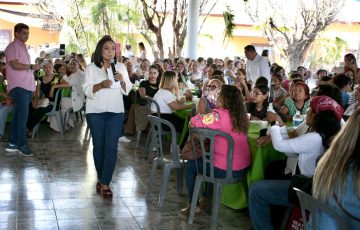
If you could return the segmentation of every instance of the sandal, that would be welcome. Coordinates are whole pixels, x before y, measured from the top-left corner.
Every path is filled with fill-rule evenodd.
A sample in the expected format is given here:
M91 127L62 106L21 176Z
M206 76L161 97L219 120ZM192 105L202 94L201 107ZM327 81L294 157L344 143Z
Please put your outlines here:
M101 186L100 182L97 182L96 187L96 191L97 193L101 193Z
M110 188L106 189L105 189L101 187L101 194L103 197L104 198L112 198L113 196L113 194Z

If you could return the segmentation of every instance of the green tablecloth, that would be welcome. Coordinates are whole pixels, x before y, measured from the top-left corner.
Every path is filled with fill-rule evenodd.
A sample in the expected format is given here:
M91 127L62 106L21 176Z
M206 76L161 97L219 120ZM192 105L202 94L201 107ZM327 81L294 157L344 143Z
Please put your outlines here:
M190 119L189 113L191 112L191 109L184 109L182 110L178 110L174 111L174 114L179 117L185 120L183 129L178 143L180 144L183 143L185 136L188 131L188 126Z
M271 144L265 146L259 147L256 146L256 140L259 135L260 128L258 124L250 124L248 135L248 141L251 153L252 165L250 169L247 173L247 181L248 185L255 181L262 180L264 177L264 171L268 164L272 161L277 160L281 160L286 159L285 155L276 151ZM222 204L234 209L239 209L247 207L247 203L242 184L240 183L235 184L227 185L223 187L222 196Z

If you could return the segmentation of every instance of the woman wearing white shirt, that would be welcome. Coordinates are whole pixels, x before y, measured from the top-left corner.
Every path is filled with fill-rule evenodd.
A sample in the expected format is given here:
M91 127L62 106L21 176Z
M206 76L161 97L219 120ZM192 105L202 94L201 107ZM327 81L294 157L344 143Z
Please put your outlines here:
M97 173L98 182L96 186L96 190L101 193L104 198L111 198L113 194L109 186L116 163L118 142L123 127L124 113L123 94L126 95L130 92L132 85L129 79L125 66L120 62L115 65L116 73L112 72L110 61L115 58L115 43L110 36L104 36L97 44L94 54L94 62L88 65L85 72L85 81L83 88L87 97L86 104L86 117L91 133L93 141L93 153L95 166Z
M60 83L52 86L52 91L56 88L71 88L71 97L62 97L60 102L61 108L61 112L62 118L65 118L66 113L71 107L74 113L78 111L84 106L85 99L85 95L82 86L85 81L85 76L84 72L80 70L80 64L78 60L74 58L71 58L68 65L71 73L70 77L64 75ZM50 120L50 127L57 131L61 131L60 130L54 116L52 116ZM70 125L68 126L74 127L73 119L68 116L66 116L65 126Z
M289 156L298 155L298 164L301 175L312 176L314 173L317 159L324 152L324 148L328 148L332 138L340 129L340 125L343 114L343 108L334 100L327 96L314 96L311 101L309 109L306 118L306 123L309 127L309 132L298 137L290 139L285 139L281 134L281 128L278 126L271 127L271 138L275 149ZM270 205L285 206L293 206L288 200L288 189L290 184L290 180L265 180L255 182L250 186L249 193L249 211L254 229L273 229L270 216Z
M189 104L184 104L185 98L179 98L179 88L177 78L177 73L174 71L165 71L162 76L158 92L154 96L153 100L157 102L160 108L161 118L170 121L175 127L178 132L182 132L185 120L173 114L173 110L178 110L191 108L195 107L193 103ZM151 109L152 113L157 113L156 108L154 104L152 104Z

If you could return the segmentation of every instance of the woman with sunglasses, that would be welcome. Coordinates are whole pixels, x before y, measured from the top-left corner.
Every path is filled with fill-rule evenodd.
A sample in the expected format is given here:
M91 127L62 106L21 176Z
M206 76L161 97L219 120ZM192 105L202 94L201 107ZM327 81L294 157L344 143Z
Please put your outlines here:
M216 97L220 90L222 85L223 85L223 82L216 78L215 78L211 80L210 81L206 86L206 90L207 89L203 94L203 95L199 101L196 113L199 114L205 114L209 113L215 108L216 102Z

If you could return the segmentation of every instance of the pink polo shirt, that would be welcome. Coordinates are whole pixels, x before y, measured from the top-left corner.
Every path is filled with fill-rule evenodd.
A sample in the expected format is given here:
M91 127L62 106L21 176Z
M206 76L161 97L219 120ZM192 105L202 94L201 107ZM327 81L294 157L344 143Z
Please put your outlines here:
M231 135L234 141L233 170L239 170L243 169L247 167L251 164L251 156L246 133L233 132L232 128L232 124L228 109L213 109L212 113L204 115L197 115L191 118L191 124L196 127L213 129L227 133ZM223 137L216 137L214 144L214 166L221 169L226 170L227 158L228 145L227 140Z
M26 47L25 43L15 38L13 42L8 45L5 50L6 60L7 64L6 65L6 76L8 84L7 90L9 91L14 88L19 87L25 89L29 91L35 91L35 82L32 70L16 70L11 67L10 61L17 59L19 63L26 64L31 64L31 59Z

